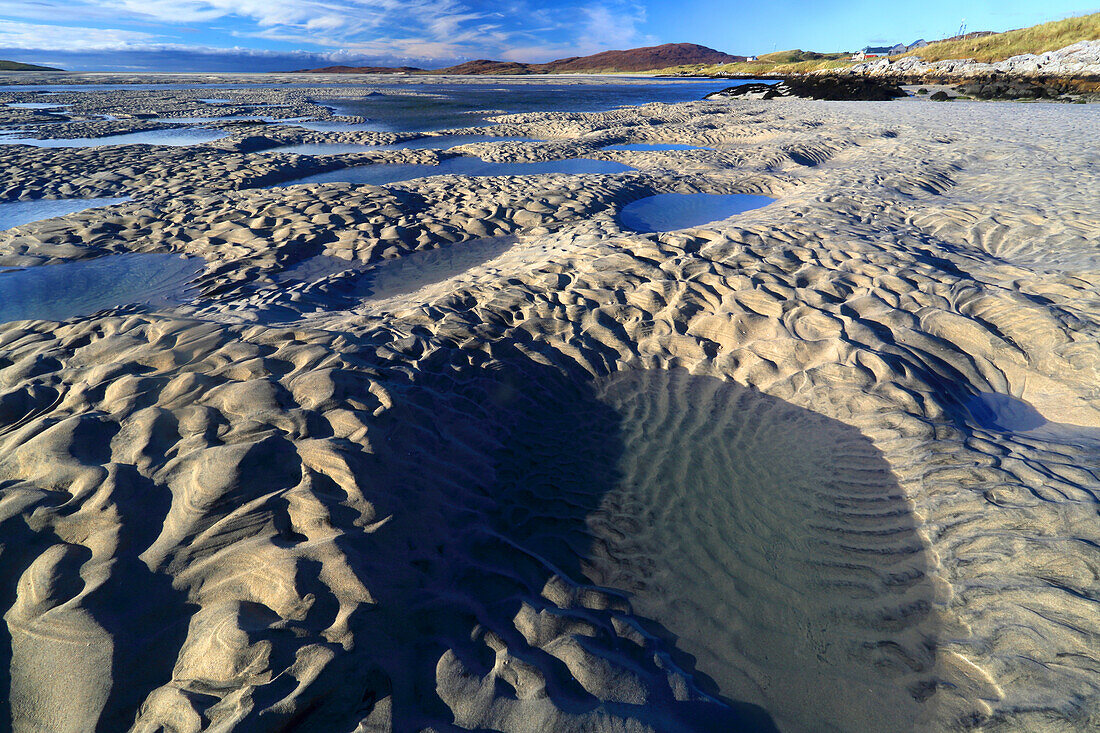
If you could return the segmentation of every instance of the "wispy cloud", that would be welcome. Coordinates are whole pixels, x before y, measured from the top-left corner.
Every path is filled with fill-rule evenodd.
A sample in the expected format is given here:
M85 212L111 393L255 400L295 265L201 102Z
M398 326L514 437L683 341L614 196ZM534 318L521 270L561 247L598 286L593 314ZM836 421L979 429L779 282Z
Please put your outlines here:
M33 49L50 49L64 51L71 51L92 49L103 50L119 50L141 46L147 46L157 41L157 35L144 32L128 30L48 25L0 19L0 48Z
M249 48L275 48L351 58L462 59L478 57L511 58L536 61L626 47L652 40L640 31L646 16L644 4L630 0L567 1L521 0L505 3L488 0L65 0L0 0L0 49L46 49L58 51L150 51L163 48L237 46L246 48L219 48L224 54L243 53ZM66 25L55 25L61 17Z

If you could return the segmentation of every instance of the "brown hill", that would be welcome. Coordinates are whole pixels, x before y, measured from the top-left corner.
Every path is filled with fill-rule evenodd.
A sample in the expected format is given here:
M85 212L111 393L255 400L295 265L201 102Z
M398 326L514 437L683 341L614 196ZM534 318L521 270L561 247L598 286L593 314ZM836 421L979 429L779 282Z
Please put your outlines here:
M701 45L686 43L676 43L621 51L608 51L584 57L556 60L545 65L551 68L551 73L613 70L618 71L645 71L686 64L732 63L745 60L745 57L727 54Z
M688 64L722 64L744 61L746 57L730 55L698 44L677 43L626 50L609 51L583 57L569 57L542 64L533 64L510 61L476 60L445 68L422 73L462 75L505 75L604 72L641 72ZM390 73L423 71L410 67L393 68L385 67L358 67L337 66L302 71L297 73Z
M454 66L428 72L434 74L469 75L512 75L546 73L535 70L535 65L516 62L486 60L482 59L467 62Z
M351 73L374 74L401 73L411 73L422 72L425 70L415 67L354 67L341 65L310 69L299 70L291 73L333 73L338 74Z

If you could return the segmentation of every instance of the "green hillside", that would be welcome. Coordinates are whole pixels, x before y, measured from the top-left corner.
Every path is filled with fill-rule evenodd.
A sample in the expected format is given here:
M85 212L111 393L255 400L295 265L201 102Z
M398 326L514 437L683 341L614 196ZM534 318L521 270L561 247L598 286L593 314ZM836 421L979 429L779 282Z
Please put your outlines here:
M61 69L51 67L41 66L10 61L0 60L0 71L61 71Z

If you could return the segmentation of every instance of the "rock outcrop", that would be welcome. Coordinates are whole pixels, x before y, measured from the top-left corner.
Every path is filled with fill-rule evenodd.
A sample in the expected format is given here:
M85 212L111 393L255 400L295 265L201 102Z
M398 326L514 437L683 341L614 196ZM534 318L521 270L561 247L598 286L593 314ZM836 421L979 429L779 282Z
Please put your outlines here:
M972 59L953 59L929 63L918 57L904 57L896 59L882 58L843 69L820 72L832 75L885 77L902 79L926 76L941 78L965 79L993 75L1004 75L1016 77L1058 77L1065 78L1100 77L1100 39L1079 42L1058 50L1039 54L1021 54L996 63L978 62Z
M706 95L707 99L720 98L771 99L785 97L841 101L883 101L906 96L905 92L895 83L875 79L831 76L812 76L787 79L776 84L752 83L732 87Z

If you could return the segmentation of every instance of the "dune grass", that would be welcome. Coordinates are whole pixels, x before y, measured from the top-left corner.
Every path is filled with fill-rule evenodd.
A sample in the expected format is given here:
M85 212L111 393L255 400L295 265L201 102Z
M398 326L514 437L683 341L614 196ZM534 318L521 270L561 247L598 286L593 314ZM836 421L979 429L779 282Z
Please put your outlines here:
M983 62L997 62L1019 54L1032 53L1036 54L1060 49L1080 41L1100 39L1100 12L976 38L933 42L927 46L899 56L916 56L930 62L952 59L972 59ZM757 61L718 65L690 65L664 69L661 73L688 75L795 75L847 67L855 64L850 59L852 52L822 54L795 49L762 55Z
M1080 41L1100 39L1100 12L972 39L940 41L908 53L903 56L916 56L930 62L952 59L970 58L982 62L998 62L1016 55L1031 53L1036 54L1060 49Z
M733 75L798 74L843 67L851 65L851 52L825 54L794 49L766 54L753 61L716 65L706 65L700 64L679 66L660 71L661 73L710 75L714 74Z

